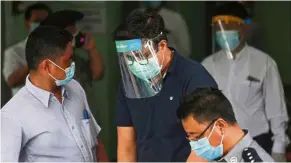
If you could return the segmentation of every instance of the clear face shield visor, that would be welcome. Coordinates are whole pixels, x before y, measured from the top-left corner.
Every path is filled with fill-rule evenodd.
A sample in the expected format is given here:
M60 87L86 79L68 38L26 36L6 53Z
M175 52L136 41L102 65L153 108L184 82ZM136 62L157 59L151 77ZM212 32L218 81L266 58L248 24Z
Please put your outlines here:
M157 55L157 47L154 47L154 43L152 39L145 40L139 39L133 39L131 40L125 40L115 41L116 47L118 54L119 62L121 73L123 85L126 97L135 99L138 98L145 98L154 96L160 92L162 88L163 82L163 78L161 73L162 65L159 64L163 62L163 55Z
M214 16L212 20L212 52L214 53L220 50L224 50L228 58L229 59L233 59L233 55L232 52L239 46L242 41L241 35L240 33L242 29L242 27L244 23L243 19L233 16Z

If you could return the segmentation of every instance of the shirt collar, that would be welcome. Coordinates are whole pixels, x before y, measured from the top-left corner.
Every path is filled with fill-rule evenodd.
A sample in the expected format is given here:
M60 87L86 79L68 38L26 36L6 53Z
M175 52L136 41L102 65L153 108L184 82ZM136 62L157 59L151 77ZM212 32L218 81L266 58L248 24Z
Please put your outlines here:
M248 55L247 50L248 46L246 43L245 45L241 50L240 52L236 54L235 61L239 61L240 60L247 55Z
M173 57L167 72L174 72L175 69L179 59L180 55L175 49L171 48L170 49L173 53L172 52L173 56Z
M246 135L229 151L231 152L228 152L226 156L225 156L220 160L224 160L223 159L227 162L232 162L233 158L235 157L238 161L242 160L242 152L244 148L250 146L253 140L248 131L247 130L243 130Z
M50 100L51 97L55 95L52 93L42 89L34 85L33 85L29 79L29 74L26 78L26 81L25 86L30 93L36 98L40 101L48 108ZM69 99L69 95L68 90L65 86L63 87L62 88L62 97L68 97Z

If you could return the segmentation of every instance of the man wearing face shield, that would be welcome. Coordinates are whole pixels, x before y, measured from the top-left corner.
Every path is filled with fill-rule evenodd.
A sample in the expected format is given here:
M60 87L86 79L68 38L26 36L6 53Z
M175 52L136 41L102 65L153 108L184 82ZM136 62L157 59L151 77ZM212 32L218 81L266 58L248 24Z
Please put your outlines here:
M274 162L270 155L252 139L248 130L243 130L237 122L231 105L228 99L224 96L222 92L216 88L201 88L194 91L194 92L184 98L182 103L177 112L177 115L181 121L190 142L191 150L195 152L198 156L210 162L216 161L221 162ZM196 160L189 160L190 162L194 162Z
M219 87L232 103L236 117L240 126L249 130L250 134L267 152L272 154L276 161L285 161L285 149L290 141L285 133L287 127L288 117L284 97L284 93L280 77L277 66L274 60L265 53L255 48L248 45L245 40L245 26L243 20L247 18L246 10L240 3L234 2L229 2L217 8L216 12L212 19L212 23L215 39L221 50L206 58L202 63L214 78L218 84Z
M72 59L73 50L72 43L72 35L63 29L50 26L40 26L33 31L29 36L26 45L26 58L30 72L26 79L25 85L1 110L1 162L71 162L85 162L108 161L99 154L105 152L104 148L97 137L101 129L90 111L84 90L78 82L73 79L75 71L75 63Z
M12 95L14 95L23 87L25 80L25 79L29 72L25 58L25 48L27 37L26 39L6 49L4 53L3 72L4 77L8 85L12 90ZM25 26L26 30L30 33L31 32L38 26L40 21L44 20L51 12L51 9L46 5L41 3L37 3L27 7L27 8L24 14L25 22Z
M180 104L180 98L199 87L217 87L216 83L204 68L198 63L184 57L179 54L178 50L168 47L167 38L164 23L162 18L157 12L151 11L142 11L137 9L131 12L127 18L125 23L119 26L113 33L117 51L122 79L117 93L116 122L118 134L118 161L125 162L135 161L148 162L157 162L186 161L190 154L191 150L184 131L176 116L176 111Z

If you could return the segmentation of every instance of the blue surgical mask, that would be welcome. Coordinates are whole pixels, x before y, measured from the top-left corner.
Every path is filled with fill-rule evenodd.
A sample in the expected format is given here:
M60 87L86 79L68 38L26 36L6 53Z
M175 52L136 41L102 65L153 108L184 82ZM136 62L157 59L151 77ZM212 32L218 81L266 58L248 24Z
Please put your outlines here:
M67 84L73 79L75 71L75 64L73 61L70 66L71 67L69 67L65 69L62 68L53 62L51 61L49 61L59 68L64 71L65 71L66 75L65 79L61 80L59 80L54 77L49 73L50 76L54 79L55 79L55 82L57 86L63 86Z
M210 134L208 137L205 137L196 141L190 141L190 145L192 150L193 151L200 157L209 161L213 161L213 160L217 159L223 155L223 143L222 145L223 137L222 135L221 144L216 147L214 147L210 144L209 139L213 132L215 125L215 123Z
M149 7L154 9L159 7L161 4L162 3L161 0L147 0L145 1L146 5L150 6Z
M161 65L160 67L157 61L154 57L151 58L149 58L146 65L142 65L136 62L135 62L131 65L129 65L129 69L131 70L134 75L143 80L146 80L151 79L155 77L159 74L160 74L161 70Z
M36 29L39 25L39 23L31 23L30 26L30 32L31 32Z
M230 30L228 31L217 31L216 34L216 41L219 46L223 49L228 51L232 51L239 46L240 41L239 40L239 32L234 30Z

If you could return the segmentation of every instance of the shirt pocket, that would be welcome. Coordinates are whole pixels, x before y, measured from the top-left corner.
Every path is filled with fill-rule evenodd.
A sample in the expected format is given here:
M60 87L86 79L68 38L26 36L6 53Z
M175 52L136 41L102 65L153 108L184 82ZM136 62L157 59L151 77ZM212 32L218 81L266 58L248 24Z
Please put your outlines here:
M261 83L259 82L257 82L246 80L237 85L237 89L235 97L237 102L245 108L248 107L250 107L253 102L253 101L260 91L261 89Z
M81 127L82 125L82 131L86 140L86 141L88 145L91 149L93 153L93 155L95 155L94 151L96 150L97 144L98 143L97 140L97 135L98 135L96 130L97 130L94 126L93 122L91 118L87 119L83 119L82 122Z

